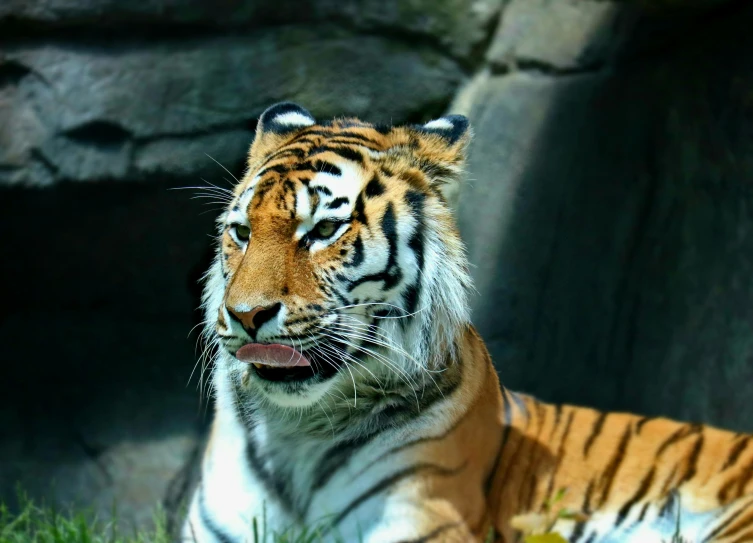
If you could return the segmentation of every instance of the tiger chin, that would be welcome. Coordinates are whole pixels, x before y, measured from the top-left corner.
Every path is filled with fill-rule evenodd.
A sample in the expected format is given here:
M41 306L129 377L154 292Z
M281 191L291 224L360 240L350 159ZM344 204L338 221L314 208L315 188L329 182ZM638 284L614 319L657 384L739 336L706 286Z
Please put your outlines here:
M262 113L248 157L247 171L233 191L219 222L218 252L205 282L206 333L217 347L212 379L216 409L197 487L182 532L183 541L199 543L271 542L279 535L317 534L315 540L375 543L446 541L519 541L520 532L554 531L570 542L664 542L681 535L686 541L753 542L753 447L750 437L700 425L564 405L551 405L501 387L486 348L470 322L468 295L472 288L464 250L452 216L450 199L457 191L472 130L464 116L446 116L422 125L379 126L348 117L319 123L302 106L281 102Z

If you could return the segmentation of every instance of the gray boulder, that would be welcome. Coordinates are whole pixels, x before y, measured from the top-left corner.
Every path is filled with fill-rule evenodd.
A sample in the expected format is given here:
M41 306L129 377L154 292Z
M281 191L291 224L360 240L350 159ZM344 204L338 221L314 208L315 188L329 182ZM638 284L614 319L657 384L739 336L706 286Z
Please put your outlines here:
M470 181L460 196L459 217L480 294L475 300L474 318L489 345L504 384L548 400L639 412L753 430L753 413L747 408L753 389L753 281L753 197L748 184L753 175L753 115L750 23L753 13L748 5L740 4L711 16L692 19L675 33L685 37L647 56L607 60L602 67L575 73L541 70L537 64L495 72L493 66L477 76L459 96L452 110L468 113L477 131L468 166ZM528 49L533 59L565 66L578 62L581 46L570 48L567 56L541 47ZM630 39L621 46L630 54ZM502 40L511 44L520 36Z
M45 185L61 180L139 180L155 175L198 177L214 166L205 153L231 168L238 167L251 140L256 117L271 103L285 99L296 100L324 118L348 113L370 119L408 119L446 104L464 76L457 62L427 46L413 46L376 36L360 36L333 27L291 28L255 32L253 36L100 47L82 47L75 45L45 45L8 47L4 53L0 70L13 71L14 79L1 88L0 120L0 182Z

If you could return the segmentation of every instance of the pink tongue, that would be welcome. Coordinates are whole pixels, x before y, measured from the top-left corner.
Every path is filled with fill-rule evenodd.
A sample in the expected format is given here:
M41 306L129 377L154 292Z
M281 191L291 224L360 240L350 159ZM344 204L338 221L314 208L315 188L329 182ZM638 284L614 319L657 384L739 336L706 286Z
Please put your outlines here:
M239 349L236 354L236 358L241 361L279 367L310 366L310 362L301 353L289 346L278 344L247 344Z

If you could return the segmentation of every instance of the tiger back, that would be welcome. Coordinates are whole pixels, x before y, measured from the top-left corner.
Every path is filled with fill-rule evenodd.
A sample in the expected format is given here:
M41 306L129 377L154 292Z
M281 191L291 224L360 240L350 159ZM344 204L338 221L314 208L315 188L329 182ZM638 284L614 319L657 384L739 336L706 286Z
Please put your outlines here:
M464 116L446 116L422 125L382 126L347 118L318 123L308 111L292 103L283 103L271 107L260 117L245 174L227 198L227 207L218 221L218 251L205 283L206 339L217 348L211 374L216 407L210 438L203 458L201 480L193 496L182 534L184 542L210 543L278 541L313 536L312 540L380 542L435 541L519 541L522 534L555 531L571 542L641 541L735 541L753 540L753 452L749 437L699 425L544 403L501 387L485 346L471 324L468 297L472 286L463 247L453 219L450 200L457 194L471 130Z

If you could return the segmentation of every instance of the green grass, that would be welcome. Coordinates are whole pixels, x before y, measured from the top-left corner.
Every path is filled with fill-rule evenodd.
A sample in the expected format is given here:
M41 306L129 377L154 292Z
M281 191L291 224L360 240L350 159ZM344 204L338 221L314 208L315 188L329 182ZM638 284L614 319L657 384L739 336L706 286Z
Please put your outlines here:
M37 505L26 499L22 499L22 511L13 515L5 505L0 504L0 543L172 543L175 537L168 532L164 514L158 510L154 516L154 528L137 532L120 528L114 520L104 522L82 512L61 512L50 508ZM317 543L323 540L323 531L317 528L273 534L267 534L263 523L254 522L254 539L247 543Z
M155 514L155 527L151 530L137 533L119 529L115 521L103 522L95 520L83 513L69 514L38 506L26 500L21 513L11 514L5 505L0 504L0 543L171 543L171 539L165 526L164 517L161 513Z

